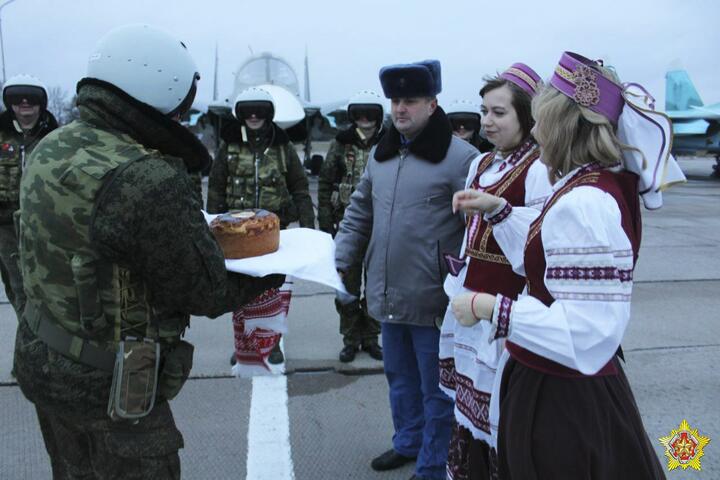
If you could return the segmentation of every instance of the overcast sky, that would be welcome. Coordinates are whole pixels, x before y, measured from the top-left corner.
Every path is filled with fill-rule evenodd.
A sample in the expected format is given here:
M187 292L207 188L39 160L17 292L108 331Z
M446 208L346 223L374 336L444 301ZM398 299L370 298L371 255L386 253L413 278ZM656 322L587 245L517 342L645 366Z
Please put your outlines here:
M441 105L460 98L479 101L478 92L483 76L503 69L518 60L529 64L547 79L563 50L572 50L592 58L604 58L616 68L622 80L643 83L664 106L664 74L670 66L686 68L705 103L720 102L720 0L597 0L593 1L423 0L386 1L309 0L201 1L112 0L16 0L1 11L6 76L25 72L40 77L46 84L74 91L76 81L85 75L88 56L97 40L111 28L129 23L149 23L166 29L185 42L200 67L199 99L207 103L212 97L214 49L217 41L220 59L218 83L221 98L229 95L233 86L233 73L250 54L268 51L285 59L296 69L302 92L304 52L308 47L312 102L327 102L347 97L364 88L381 91L377 75L380 66L432 58L441 60L443 88Z

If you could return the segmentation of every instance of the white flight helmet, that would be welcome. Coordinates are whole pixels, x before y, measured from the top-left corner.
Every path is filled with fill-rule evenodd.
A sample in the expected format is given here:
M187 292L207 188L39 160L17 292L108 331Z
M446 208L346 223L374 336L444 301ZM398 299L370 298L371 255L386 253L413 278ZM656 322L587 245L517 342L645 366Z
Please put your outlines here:
M377 93L373 91L369 90L361 90L352 96L348 102L347 108L349 109L352 105L376 105L380 107L382 113L380 118L384 117L384 107L383 98Z
M3 86L2 92L3 96L3 102L6 108L10 110L10 106L6 100L5 95L6 90L10 87L33 87L42 89L44 93L44 101L42 105L44 111L47 107L47 88L38 78L30 75L23 74L19 74L8 79Z
M481 110L479 105L465 100L457 100L451 104L445 111L448 115L455 113L461 113L481 115Z
M119 27L112 30L99 40L88 62L87 77L105 81L119 88L135 99L152 107L164 114L173 112L189 99L191 91L199 78L197 65L182 42L163 30L147 25L135 24Z
M274 118L276 108L273 96L267 91L259 87L249 87L239 93L235 100L232 112L236 119L243 120L237 116L237 107L239 103L264 102L270 103L272 107L272 114L270 120Z

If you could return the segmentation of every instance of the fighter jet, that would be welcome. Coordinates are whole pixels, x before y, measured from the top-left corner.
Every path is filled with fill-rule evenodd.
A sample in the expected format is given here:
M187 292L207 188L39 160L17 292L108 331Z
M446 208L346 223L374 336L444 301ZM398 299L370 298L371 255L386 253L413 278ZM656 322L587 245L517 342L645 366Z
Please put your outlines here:
M235 73L233 91L224 99L217 99L217 87L214 94L215 100L206 107L206 111L216 132L220 131L224 123L233 122L231 111L231 103L241 90L254 86L262 88L273 96L276 110L274 122L286 131L293 142L301 142L305 144L305 166L314 174L318 174L323 156L313 154L311 139L330 138L334 136L334 125L330 124L327 115L337 108L335 104L343 104L345 100L326 105L310 103L309 76L307 54L305 60L305 98L301 97L298 78L294 70L286 60L267 52L257 55L252 55L243 62ZM216 50L215 68L217 73L218 58ZM219 142L219 135L215 135L216 143Z
M666 73L666 100L665 107L666 113L671 119L673 123L673 154L704 155L714 155L716 163L713 167L713 176L720 176L720 103L709 105L704 105L688 74L685 70L671 70Z

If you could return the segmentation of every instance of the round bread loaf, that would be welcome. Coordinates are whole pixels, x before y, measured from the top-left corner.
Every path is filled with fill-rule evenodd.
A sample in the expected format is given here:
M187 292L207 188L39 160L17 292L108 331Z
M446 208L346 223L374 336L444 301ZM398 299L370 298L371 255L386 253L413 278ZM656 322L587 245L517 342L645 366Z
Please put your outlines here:
M226 259L239 259L263 255L277 251L279 247L279 217L273 213L262 209L233 211L220 215L211 221L210 227L222 249Z

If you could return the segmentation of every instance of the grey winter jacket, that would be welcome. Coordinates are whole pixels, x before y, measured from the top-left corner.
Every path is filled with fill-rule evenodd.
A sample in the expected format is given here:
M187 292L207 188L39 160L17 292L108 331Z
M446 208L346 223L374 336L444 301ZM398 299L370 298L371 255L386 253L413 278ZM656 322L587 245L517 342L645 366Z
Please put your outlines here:
M444 253L458 254L464 230L462 216L452 213L451 200L454 192L463 189L470 164L479 152L469 144L453 136L444 112L438 107L425 128L407 149L401 145L399 132L392 127L380 143L373 149L366 169L352 196L336 237L336 265L339 270L345 270L364 257L367 274L366 291L368 314L382 322L430 326L443 317L448 301L442 287L447 270L443 257Z

